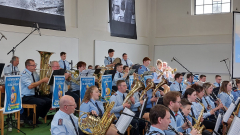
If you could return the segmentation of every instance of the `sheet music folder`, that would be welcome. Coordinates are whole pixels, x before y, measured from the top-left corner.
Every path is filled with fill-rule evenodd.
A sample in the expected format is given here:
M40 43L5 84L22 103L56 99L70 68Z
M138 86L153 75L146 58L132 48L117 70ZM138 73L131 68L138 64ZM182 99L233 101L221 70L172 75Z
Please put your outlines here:
M129 116L122 114L119 118L116 124L115 125L118 131L122 134L124 134L127 129L133 118L134 117L130 117L133 116L135 116L135 113L130 110L131 109L126 108L123 110L123 114L124 113L131 115L131 116Z
M61 69L59 70L53 70L50 77L48 84L49 85L53 85L54 79L54 77L52 76L57 75L64 75L65 73L65 69Z
M214 131L217 132L218 132L220 126L222 121L223 116L219 113L216 124L215 125ZM213 135L216 135L214 132Z
M236 116L235 116L232 123L227 135L239 135L240 133L240 127L239 129L240 122L240 118Z
M232 113L235 109L237 106L235 105L238 105L240 98L239 96L238 98L235 102L235 104L233 103L231 103L230 107L229 107L223 117L223 122L227 123L228 120Z

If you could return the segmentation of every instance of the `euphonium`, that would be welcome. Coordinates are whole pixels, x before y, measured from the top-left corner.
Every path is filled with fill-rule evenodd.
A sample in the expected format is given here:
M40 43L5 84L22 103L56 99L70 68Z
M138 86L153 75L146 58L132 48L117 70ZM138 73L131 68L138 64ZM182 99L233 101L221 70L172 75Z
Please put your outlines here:
M152 87L153 89L155 85L153 81L150 81L148 85L146 87L142 92L139 99L140 101L143 100L144 95L146 95L148 90L152 89Z
M153 91L152 94L153 97L155 97L156 93L157 92L159 87L164 86L162 85L167 84L167 80L163 77L162 76L162 81L159 83L157 85Z
M54 52L50 52L38 51L40 55L41 59L40 60L40 80L46 77L50 78L52 70L50 66L49 65L49 60L51 56L53 53ZM50 92L50 86L46 84L48 83L41 83L39 87L39 91L41 95L48 95Z
M142 82L138 80L135 80L135 84L131 91L129 92L123 102L123 104L130 102L128 101L130 97L131 97L135 94L134 93L141 89L144 89L145 88Z
M66 70L67 72L72 74L72 77L71 75L70 80L74 83L78 85L80 85L79 71L77 70L73 71L69 70Z
M83 132L87 134L96 135L105 135L106 133L113 121L114 120L116 119L116 116L113 114L110 115L110 117L108 116L110 112L114 106L115 102L111 102L110 105L108 102L107 108L101 119L99 117L95 117L91 115L90 114L90 113L83 112L79 117L78 122L79 127L81 130ZM87 117L85 118L81 118L85 115L87 115ZM85 130L88 129L91 131L91 133Z

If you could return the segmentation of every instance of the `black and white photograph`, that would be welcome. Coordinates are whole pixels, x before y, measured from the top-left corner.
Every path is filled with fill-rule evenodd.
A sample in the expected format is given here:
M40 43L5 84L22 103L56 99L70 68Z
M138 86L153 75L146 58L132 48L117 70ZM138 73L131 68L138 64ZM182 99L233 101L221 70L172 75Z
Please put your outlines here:
M109 0L109 16L110 24L111 36L121 37L126 38L137 39L136 29L136 25L135 6L135 0Z

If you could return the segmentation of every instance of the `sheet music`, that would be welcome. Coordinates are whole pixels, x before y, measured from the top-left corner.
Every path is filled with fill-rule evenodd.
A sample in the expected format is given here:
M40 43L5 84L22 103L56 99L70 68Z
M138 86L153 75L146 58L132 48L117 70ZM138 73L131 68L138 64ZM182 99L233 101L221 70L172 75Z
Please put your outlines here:
M216 124L215 125L214 131L218 132L218 130L220 126L223 116L220 114L219 113ZM216 135L214 132L213 135Z
M153 74L153 71L145 71L142 76L141 81L145 82L144 81L144 76L151 75Z
M122 114L121 115L118 120L116 124L115 125L118 130L121 134L124 134L127 129L133 118L133 117ZM130 115L135 116L135 113L130 110L131 109L126 108L122 111L125 113Z
M89 76L93 76L94 72L95 72L95 70L89 69L85 70L84 70L79 74L84 77Z
M240 122L240 118L236 116L235 116L232 123L227 135L239 135L240 133L240 127L239 129Z
M142 104L140 113L139 118L142 118L142 116L145 110L146 104L146 102L148 98L146 98L143 100L143 104Z
M240 97L238 97L238 98L235 102L235 104L231 103L230 107L228 109L224 115L223 117L223 121L226 122L227 122L229 118L234 110L240 99Z

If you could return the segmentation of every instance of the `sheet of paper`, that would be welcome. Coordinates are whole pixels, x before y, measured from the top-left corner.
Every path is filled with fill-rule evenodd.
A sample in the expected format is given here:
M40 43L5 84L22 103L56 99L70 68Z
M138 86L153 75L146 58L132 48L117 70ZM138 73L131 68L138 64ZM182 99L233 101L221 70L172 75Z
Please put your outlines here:
M219 114L217 120L217 121L215 125L214 131L218 132L220 125L222 121L223 117L221 114ZM214 132L213 135L216 135Z
M133 118L133 117L122 114L120 115L122 116L120 116L118 121L117 121L116 125L115 125L118 130L121 134L124 134L127 129ZM135 113L130 110L131 109L126 108L122 111L125 113L130 115L135 116Z
M230 107L228 109L224 115L223 118L223 122L227 122L228 120L235 108L235 104L231 103Z
M235 116L230 128L227 135L239 135L240 133L240 127L239 129L240 122L240 118L236 116Z

